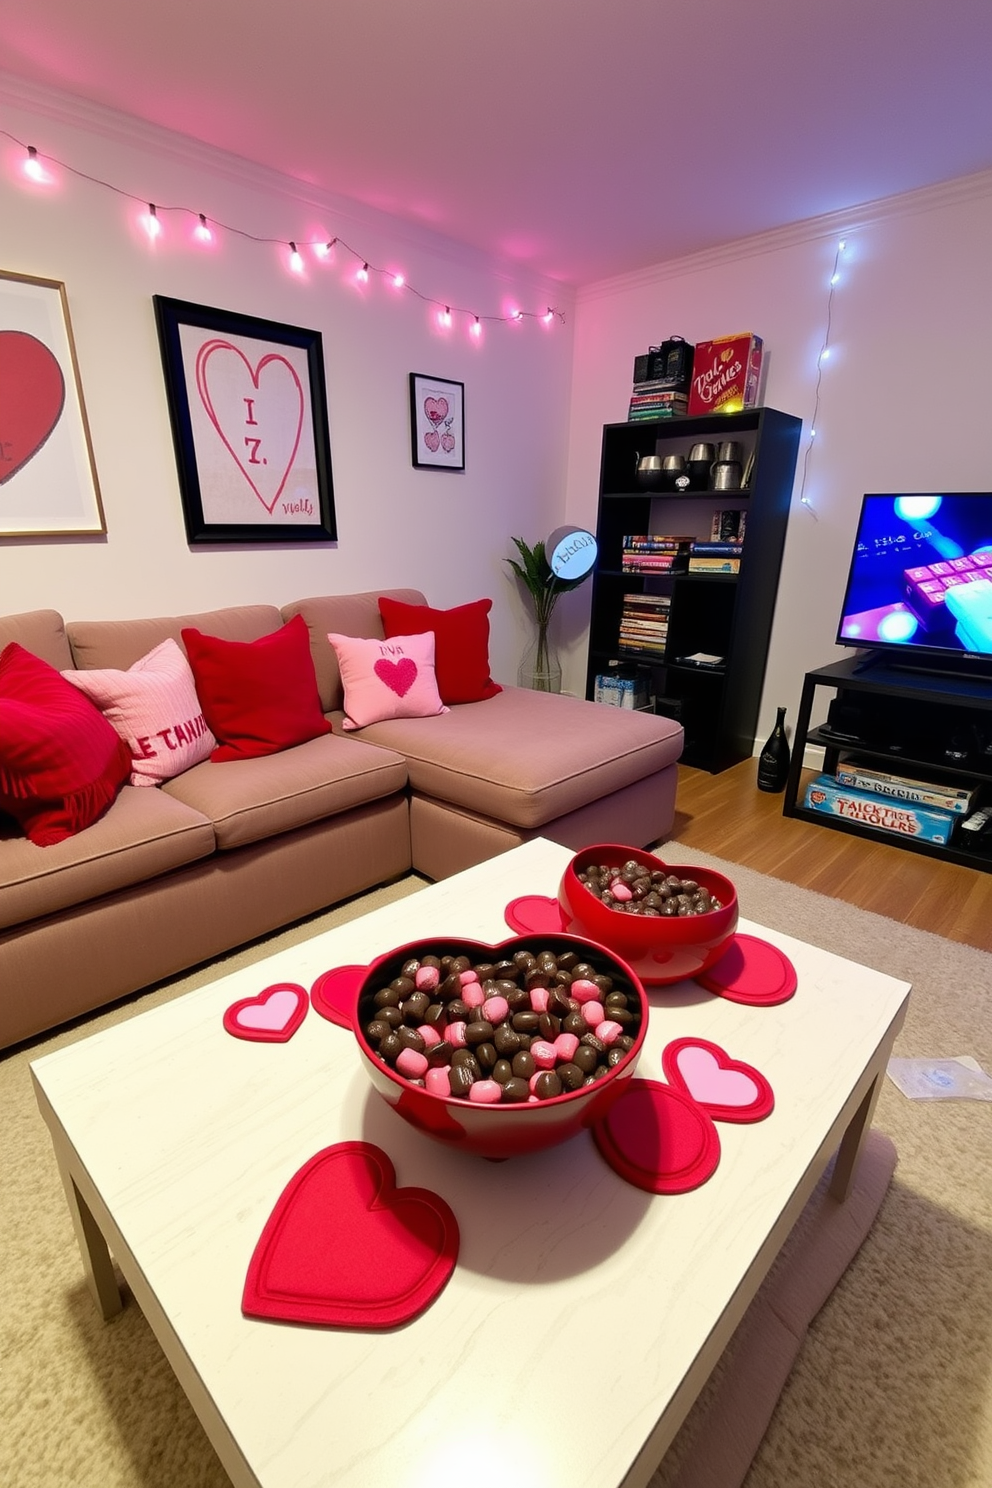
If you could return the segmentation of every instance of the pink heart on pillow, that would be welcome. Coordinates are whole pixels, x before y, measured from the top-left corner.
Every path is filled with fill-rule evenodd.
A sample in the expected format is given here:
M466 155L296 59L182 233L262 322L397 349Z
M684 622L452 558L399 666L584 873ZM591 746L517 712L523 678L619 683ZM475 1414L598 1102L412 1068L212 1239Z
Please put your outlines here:
M375 661L374 670L377 677L393 692L400 698L404 697L415 683L418 673L418 666L411 658L403 657L397 663L385 658Z

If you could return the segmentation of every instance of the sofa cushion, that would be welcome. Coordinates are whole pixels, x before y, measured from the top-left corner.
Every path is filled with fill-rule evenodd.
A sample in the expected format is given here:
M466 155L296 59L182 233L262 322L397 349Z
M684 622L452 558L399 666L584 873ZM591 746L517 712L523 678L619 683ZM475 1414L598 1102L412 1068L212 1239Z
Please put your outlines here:
M407 779L406 760L386 748L375 748L351 738L328 734L288 750L260 758L217 763L207 761L167 783L160 789L213 821L219 849L234 848L333 816L404 789Z
M0 927L5 928L65 910L163 874L215 852L215 836L212 824L197 812L155 790L141 790L125 785L107 812L85 831L41 851L24 837L0 833Z
M60 671L72 666L72 655L62 616L57 611L45 609L0 617L0 652L11 642L16 642Z
M126 669L165 639L172 638L182 647L182 629L191 628L228 640L251 641L281 628L282 620L278 609L268 604L232 607L177 616L99 621L71 621L65 625L72 653L71 663L80 668L108 668Z
M437 610L425 605L411 605L382 594L379 606L386 637L433 631L435 638L435 664L439 691L444 704L468 703L488 699L502 690L490 675L489 648L491 598L482 599L447 610Z
M93 823L107 808L130 773L130 750L97 708L46 662L13 641L0 654L0 809L15 819L35 846L52 846Z
M684 733L680 724L656 715L615 709L573 698L509 686L487 701L453 707L448 714L436 718L391 721L370 726L356 736L405 754L412 790L522 828L534 829L674 764L681 754Z
M435 640L432 633L382 640L352 637L330 633L328 637L337 655L344 691L344 729L351 730L393 718L413 718L435 716L447 711L438 694L434 663Z
M130 783L135 786L155 786L208 757L217 742L204 719L189 662L176 642L169 637L126 671L110 668L64 671L63 677L91 699L127 744L131 755Z
M384 632L377 601L382 593L412 604L425 603L423 594L415 590L399 589L317 597L296 601L283 607L281 613L285 621L301 614L309 630L310 642L322 708L326 714L342 707L343 693L338 664L333 648L328 640L328 633L333 632L350 636L383 639Z
M250 759L275 753L330 732L330 726L321 711L306 625L298 616L277 631L251 642L230 641L187 628L182 633L204 715L218 742L210 757L217 762Z

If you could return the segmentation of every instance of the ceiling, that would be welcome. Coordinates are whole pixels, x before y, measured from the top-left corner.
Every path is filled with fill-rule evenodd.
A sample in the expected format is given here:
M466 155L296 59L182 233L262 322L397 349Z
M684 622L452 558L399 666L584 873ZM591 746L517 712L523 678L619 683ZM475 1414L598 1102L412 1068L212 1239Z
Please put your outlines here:
M986 0L516 0L104 0L0 0L0 70L126 113L422 225L554 279L578 285L808 218L992 167L992 5Z

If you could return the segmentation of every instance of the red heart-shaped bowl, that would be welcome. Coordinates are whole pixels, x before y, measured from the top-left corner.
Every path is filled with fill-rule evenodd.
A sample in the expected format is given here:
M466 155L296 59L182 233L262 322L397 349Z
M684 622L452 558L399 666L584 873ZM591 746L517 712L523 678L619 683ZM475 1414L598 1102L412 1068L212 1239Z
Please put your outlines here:
M635 1070L647 1030L648 1005L642 984L632 969L606 947L560 932L520 936L492 946L466 939L437 937L405 945L380 956L370 965L358 989L354 1028L363 1063L374 1088L408 1123L445 1145L492 1159L503 1159L550 1147L568 1139L602 1119ZM598 976L610 978L613 991L625 993L631 1018L624 1034L633 1042L617 1061L589 1083L544 1099L479 1103L470 1098L434 1093L419 1079L405 1077L379 1054L376 1040L365 1031L376 1015L376 995L389 987L406 965L426 957L467 957L473 967L495 968L522 952L537 957L542 951L569 958L574 954ZM444 1043L449 1021L446 1013L437 1026ZM480 985L511 980L505 975L484 977Z
M558 897L563 930L602 944L629 965L645 985L664 985L691 978L711 967L727 950L738 923L738 902L735 887L725 876L707 868L669 865L647 851L616 844L599 844L582 849L566 867L560 883ZM631 860L706 888L722 907L700 915L652 916L622 912L606 905L578 878L590 865L621 866Z

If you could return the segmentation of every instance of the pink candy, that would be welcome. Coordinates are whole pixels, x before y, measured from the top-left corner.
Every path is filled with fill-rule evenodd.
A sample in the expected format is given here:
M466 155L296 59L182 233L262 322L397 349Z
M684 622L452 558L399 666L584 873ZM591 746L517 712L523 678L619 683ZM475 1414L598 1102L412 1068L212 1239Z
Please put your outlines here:
M477 1080L470 1086L468 1094L471 1101L478 1103L490 1103L494 1104L500 1102L502 1098L502 1088L497 1081L489 1079Z
M535 1040L530 1047L530 1053L538 1069L552 1069L558 1061L558 1054L555 1045L545 1040Z
M486 999L481 1006L487 1020L495 1026L505 1020L509 1013L509 1005L505 997L499 995L495 995Z
M582 1004L581 1013L588 1027L593 1030L605 1019L605 1009L599 1001L589 1001Z
M542 1014L547 1011L548 1003L548 990L545 988L534 988L530 990L530 1002L532 1010Z
M459 980L463 987L465 987L472 983L478 983L478 973L473 969L467 969L459 973Z
M446 1098L450 1095L450 1088L449 1069L443 1065L439 1067L428 1068L425 1078L426 1089L433 1094Z
M478 980L463 985L462 994L462 999L468 1008L480 1007L486 1001L486 996Z
M569 995L581 1004L593 1000L598 1000L600 996L600 989L592 982L586 979L578 979L573 981L568 989Z
M455 1048L461 1048L466 1046L466 1023L462 1021L455 1021L448 1024L445 1033L446 1041Z
M616 902L626 902L632 899L633 896L630 887L620 879L613 879L609 885L609 891Z
M441 1035L434 1026L428 1024L424 1024L419 1027L418 1031L425 1045L429 1047L441 1042Z
M579 1037L570 1033L560 1033L554 1041L554 1047L559 1059L564 1062L571 1061L579 1045Z
M621 1025L612 1020L604 1019L594 1030L596 1036L604 1045L611 1046L623 1032Z
M414 980L416 988L421 991L430 992L437 988L440 978L438 968L431 966L421 966L416 971Z
M411 1048L403 1048L396 1058L396 1068L399 1073L410 1079L416 1079L425 1075L428 1069L428 1059L421 1053Z

